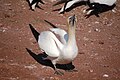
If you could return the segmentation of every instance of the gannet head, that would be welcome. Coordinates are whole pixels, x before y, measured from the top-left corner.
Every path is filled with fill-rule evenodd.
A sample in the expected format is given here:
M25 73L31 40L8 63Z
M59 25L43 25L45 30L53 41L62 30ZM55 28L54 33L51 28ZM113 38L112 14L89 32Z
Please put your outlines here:
M77 21L77 19L75 15L71 16L68 18L68 23L70 26L68 27L72 26L70 27L74 27Z

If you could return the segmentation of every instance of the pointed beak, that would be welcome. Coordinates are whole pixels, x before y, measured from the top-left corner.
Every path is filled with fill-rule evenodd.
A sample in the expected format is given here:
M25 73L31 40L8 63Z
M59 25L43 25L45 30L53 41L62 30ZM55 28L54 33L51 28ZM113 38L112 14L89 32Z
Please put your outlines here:
M72 16L71 17L72 21L75 21L75 14Z
M73 27L75 24L76 20L75 13L74 15L69 17L69 25L70 23Z

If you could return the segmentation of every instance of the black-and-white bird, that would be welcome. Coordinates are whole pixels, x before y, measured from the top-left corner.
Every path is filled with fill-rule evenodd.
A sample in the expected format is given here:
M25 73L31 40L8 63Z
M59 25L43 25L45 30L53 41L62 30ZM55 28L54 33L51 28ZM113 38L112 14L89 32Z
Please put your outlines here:
M62 75L64 74L56 68L56 64L68 64L72 62L76 57L78 53L78 49L76 41L75 30L76 32L75 28L76 30L76 18L74 14L72 17L71 15L68 19L68 32L65 31L65 30L58 28L51 28L50 31L44 31L38 34L38 36L35 35L36 38L38 42L40 49L41 49L48 55L45 59L44 57L44 60L48 59L51 60L51 61L54 66L55 74ZM31 31L32 29L32 25L30 25ZM59 38L56 36L57 34L59 37Z
M53 5L58 5L64 3L66 3L64 5L59 12L60 13L62 13L66 10L72 6L77 3L84 2L86 2L93 5L89 7L93 7L91 8L92 10L95 6L95 4L100 4L104 5L111 6L115 4L116 0L60 0L55 4ZM86 14L90 14L91 11L90 11Z
M30 9L34 11L36 7L40 8L38 4L40 3L44 4L45 3L41 0L27 0L28 4L29 2Z

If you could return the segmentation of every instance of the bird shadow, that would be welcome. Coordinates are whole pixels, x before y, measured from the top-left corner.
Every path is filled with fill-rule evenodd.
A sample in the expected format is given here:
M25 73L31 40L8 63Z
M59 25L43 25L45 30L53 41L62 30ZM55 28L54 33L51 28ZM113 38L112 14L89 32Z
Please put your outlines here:
M85 14L86 18L88 18L93 15L97 16L95 17L100 17L99 14L106 12L113 9L116 5L114 4L111 6L110 6L103 4L94 3L92 4L88 4L89 8L85 11L93 10L90 14L86 16ZM94 5L94 7L91 6Z
M31 56L39 63L46 66L50 66L50 67L54 68L54 67L51 62L50 60L44 60L45 56L46 58L47 56L44 52L39 54L38 55L31 51L30 49L26 48L27 51L30 55Z
M43 59L47 57L47 54L45 52L38 54L38 55L30 50L31 49L26 48L27 51L30 55L31 56L40 64L46 66L48 66L54 69L54 67L51 61L46 59ZM56 64L56 66L58 69L67 70L71 70L75 68L74 64L73 66L72 63L68 63L70 64Z

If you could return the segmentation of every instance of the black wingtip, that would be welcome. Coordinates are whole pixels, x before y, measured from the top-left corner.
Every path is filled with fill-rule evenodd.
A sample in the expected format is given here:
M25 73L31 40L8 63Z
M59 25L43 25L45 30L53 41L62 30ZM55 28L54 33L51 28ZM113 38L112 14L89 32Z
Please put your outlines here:
M54 28L59 28L57 27L50 22L46 20L43 20Z
M33 35L34 35L35 38L38 43L38 39L40 38L38 38L40 34L35 30L31 24L29 24L31 30Z

